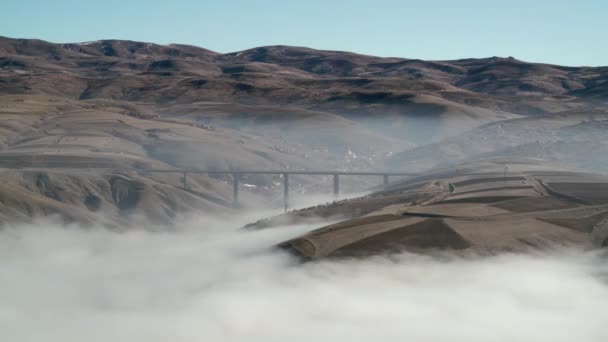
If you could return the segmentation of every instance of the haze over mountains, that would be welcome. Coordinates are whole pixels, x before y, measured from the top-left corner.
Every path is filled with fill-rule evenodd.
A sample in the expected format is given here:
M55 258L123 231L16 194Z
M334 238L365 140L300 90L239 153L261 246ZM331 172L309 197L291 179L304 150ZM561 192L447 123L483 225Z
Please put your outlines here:
M0 342L368 342L372 341L457 342L608 342L608 114L608 45L601 43L608 28L607 1L444 1L422 2L390 0L224 1L40 1L6 0L0 9Z
M217 169L333 169L350 170L391 169L420 171L436 166L507 153L516 156L546 158L590 169L606 168L605 162L589 159L607 145L606 133L602 130L608 111L608 67L569 67L524 62L508 56L448 61L428 61L399 58L387 58L286 46L261 47L223 55L200 47L111 40L66 44L55 44L43 41L0 37L0 167L40 167L60 166L75 169L98 168L119 169L187 167ZM231 186L227 180L201 176L192 177L190 191L181 190L179 175L106 175L79 172L57 175L52 171L2 171L13 183L4 186L3 218L58 213L70 220L84 221L95 212L115 213L104 217L120 221L123 213L140 209L155 219L168 220L179 212L195 209L230 208ZM258 194L280 188L279 179L260 176L246 180ZM292 185L303 192L324 189L331 180L299 178ZM360 191L374 185L373 180L354 179L344 185Z

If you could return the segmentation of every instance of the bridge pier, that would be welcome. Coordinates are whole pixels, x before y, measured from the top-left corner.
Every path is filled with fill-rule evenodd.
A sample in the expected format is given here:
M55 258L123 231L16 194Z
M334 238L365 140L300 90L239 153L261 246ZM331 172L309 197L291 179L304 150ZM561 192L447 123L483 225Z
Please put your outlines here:
M289 174L302 175L314 175L333 176L333 192L335 197L338 198L340 190L339 179L340 175L355 176L383 176L384 189L389 189L389 176L415 176L415 174L402 172L378 171L353 171L353 172L334 170L313 171L283 170L211 170L189 169L134 169L138 173L144 175L152 173L169 173L182 174L181 181L184 190L188 190L188 174L205 174L209 175L213 174L232 175L233 179L233 207L239 207L239 187L240 175L245 174L257 174L280 175L283 177L284 195L284 203L285 211L289 210ZM505 177L509 169L505 168ZM224 178L229 182L229 178ZM177 183L181 182L178 178Z
M239 194L239 174L237 173L233 173L233 206L236 207L238 206L239 200L238 198Z
M287 212L289 205L289 174L285 173L281 176L283 176L284 194L284 208L285 212Z
M333 177L333 190L334 196L336 199L339 195L339 187L340 189L339 182L339 176L338 174L334 174Z

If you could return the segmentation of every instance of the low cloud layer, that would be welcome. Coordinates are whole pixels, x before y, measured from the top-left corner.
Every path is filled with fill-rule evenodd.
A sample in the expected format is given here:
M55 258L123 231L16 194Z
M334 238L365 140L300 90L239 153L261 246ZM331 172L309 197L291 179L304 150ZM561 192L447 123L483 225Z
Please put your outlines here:
M608 265L602 254L565 251L525 256L503 256L472 260L437 260L405 254L396 258L374 258L363 261L328 261L299 265L287 255L269 250L269 246L315 227L290 227L252 232L237 231L240 221L188 219L170 233L157 233L139 230L116 234L102 229L85 230L46 223L0 230L0 336L2 341L123 342L147 341L408 341L608 341L608 287L606 280Z

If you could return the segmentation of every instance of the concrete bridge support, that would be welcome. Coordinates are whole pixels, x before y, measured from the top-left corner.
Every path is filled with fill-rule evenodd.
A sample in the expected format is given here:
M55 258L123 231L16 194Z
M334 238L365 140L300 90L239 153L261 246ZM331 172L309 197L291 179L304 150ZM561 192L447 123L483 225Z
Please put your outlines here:
M339 191L340 187L339 182L339 176L338 174L334 174L333 177L333 190L334 196L336 199L339 195Z
M283 176L284 196L284 209L286 213L289 207L289 174L286 174L286 173L281 176Z
M388 189L389 185L389 176L415 176L415 174L399 172L392 172L382 171L378 172L368 171L356 171L352 172L342 171L322 171L268 170L241 170L237 171L227 170L209 170L187 169L176 170L154 169L141 169L136 171L141 174L158 173L173 173L182 174L181 180L183 189L188 190L188 185L187 178L188 174L222 174L224 175L231 174L233 179L233 203L234 207L238 207L239 203L239 187L240 175L245 174L259 174L280 175L283 177L284 195L284 207L286 212L289 207L289 174L302 175L333 175L333 192L336 199L339 195L340 189L340 175L357 176L383 176L384 189Z
M239 193L239 175L238 173L234 173L232 174L233 178L233 206L236 207L238 206L239 201L238 197Z

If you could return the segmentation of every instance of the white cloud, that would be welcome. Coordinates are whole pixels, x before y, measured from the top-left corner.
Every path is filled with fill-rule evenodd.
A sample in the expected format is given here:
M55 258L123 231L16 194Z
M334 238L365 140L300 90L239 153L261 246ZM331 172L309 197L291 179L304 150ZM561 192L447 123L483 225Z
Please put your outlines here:
M313 227L292 227L250 232L236 230L245 220L231 222L191 219L177 226L177 232L155 233L137 230L117 234L101 229L86 230L61 227L47 222L0 231L0 335L2 341L105 341L311 341L444 341L604 341L608 339L608 330L605 326L608 315L608 287L603 276L608 273L608 266L598 253L577 253L573 251L541 255L507 256L470 260L437 260L409 255L392 258L374 258L363 261L328 261L300 265L284 254L269 251L268 247Z

